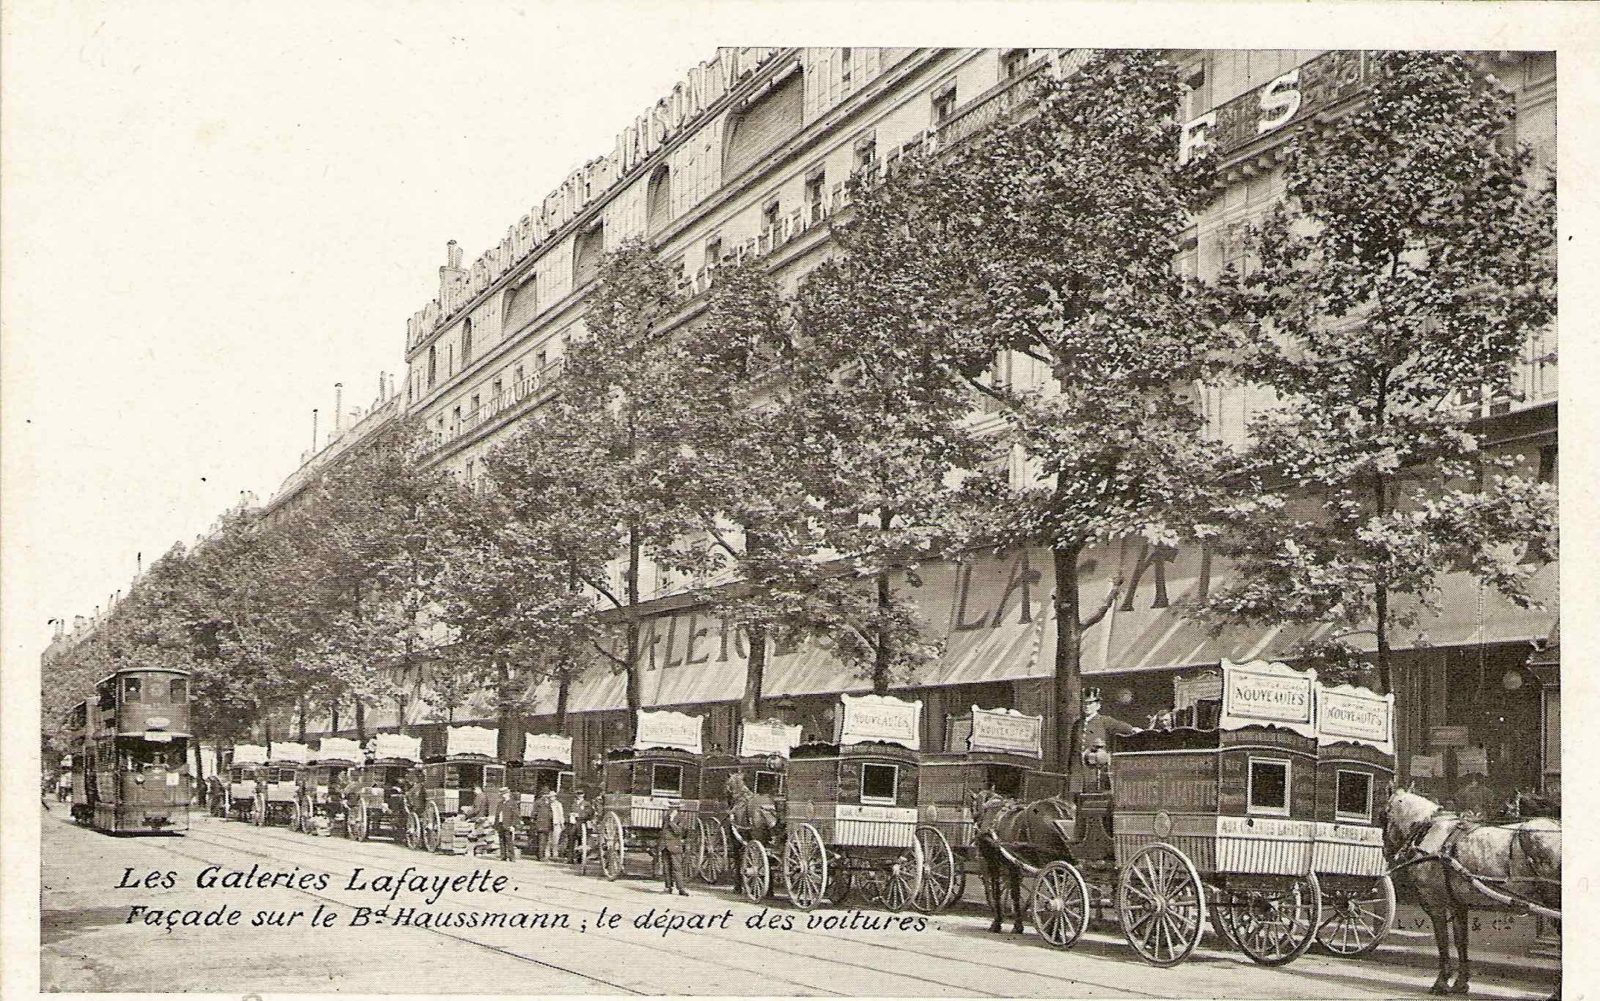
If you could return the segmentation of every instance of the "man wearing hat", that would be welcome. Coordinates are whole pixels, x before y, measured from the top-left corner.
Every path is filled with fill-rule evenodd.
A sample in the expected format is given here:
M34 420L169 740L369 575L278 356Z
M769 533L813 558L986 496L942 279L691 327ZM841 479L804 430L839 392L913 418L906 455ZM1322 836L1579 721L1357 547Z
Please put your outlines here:
M1118 719L1101 713L1101 694L1098 688L1090 687L1083 690L1083 716L1079 724L1079 748L1084 764L1094 769L1087 774L1095 776L1097 783L1093 791L1102 791L1109 788L1109 740L1112 735L1120 736L1139 732L1138 728Z
M662 857L663 875L666 893L676 892L681 895L689 895L684 885L683 866L683 853L684 845L693 821L681 808L681 804L674 799L670 804L660 832L658 844Z
M515 835L521 819L517 801L508 786L503 786L498 790L497 803L495 810L495 829L498 835L499 858L503 861L517 861L517 852L515 842Z

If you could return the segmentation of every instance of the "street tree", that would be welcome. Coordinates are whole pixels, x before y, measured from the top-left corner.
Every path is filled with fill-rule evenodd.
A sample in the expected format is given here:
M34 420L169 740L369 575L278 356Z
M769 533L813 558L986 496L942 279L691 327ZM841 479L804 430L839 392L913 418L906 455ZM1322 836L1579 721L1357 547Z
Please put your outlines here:
M1233 583L1214 594L1206 611L1218 622L1324 624L1338 630L1298 650L1334 666L1345 678L1366 658L1355 638L1368 635L1379 688L1392 691L1391 633L1423 622L1444 573L1467 572L1520 605L1530 605L1529 578L1555 552L1555 500L1552 488L1514 467L1514 457L1487 455L1483 428L1473 423L1472 401L1509 398L1533 336L1553 321L1555 309L1555 177L1532 177L1530 152L1508 141L1513 112L1509 96L1464 53L1387 52L1376 55L1378 74L1359 108L1330 122L1303 127L1286 147L1285 200L1247 239L1253 267L1223 280L1250 338L1244 373L1280 399L1249 426L1259 475L1224 507L1219 548L1238 564Z

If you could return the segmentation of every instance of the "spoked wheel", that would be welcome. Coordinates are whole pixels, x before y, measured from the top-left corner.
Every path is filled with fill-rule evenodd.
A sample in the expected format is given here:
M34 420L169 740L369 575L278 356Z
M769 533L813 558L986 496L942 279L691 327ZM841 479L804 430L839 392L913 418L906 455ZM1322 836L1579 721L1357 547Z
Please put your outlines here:
M1358 957L1368 954L1378 946L1392 926L1396 907L1395 892L1391 878L1385 875L1369 886L1357 889L1323 890L1323 916L1317 930L1316 941L1321 950L1343 957Z
M760 903L766 899L771 890L771 862L768 851L764 845L754 840L746 840L742 846L740 870L740 890L749 901Z
M624 830L620 819L617 814L608 812L603 819L600 837L600 864L603 875L609 880L615 880L623 874L625 862Z
M580 875L587 875L591 862L590 853L591 849L590 836L590 825L586 823L581 823L578 833L578 866Z
M1169 967L1185 960L1198 944L1206 916L1204 891L1197 872L1187 856L1171 845L1157 841L1142 848L1122 870L1118 880L1117 909L1124 933L1132 947L1148 962L1158 966Z
M351 839L360 842L368 840L370 833L370 817L367 805L363 803L358 803L349 814L348 822Z
M931 826L919 826L914 834L921 849L925 866L923 882L913 901L914 908L925 913L932 913L946 908L954 901L957 874L960 870L948 840L940 830Z
M810 824L804 823L790 831L785 843L783 862L783 876L786 890L793 905L803 910L812 909L820 903L828 886L829 867L826 849L816 828Z
M436 803L428 803L421 820L422 841L424 850L431 853L440 851L442 842L442 832L443 820L438 807ZM357 810L364 810L364 805L358 805Z
M256 826L266 826L267 804L264 797L258 796L252 802L252 812L251 817L252 823Z
M1281 888L1266 891L1254 890L1237 895L1230 922L1234 939L1239 948L1256 963L1268 966L1284 965L1303 954L1312 942L1321 923L1321 902L1320 887L1314 873Z
M715 818L699 821L697 828L701 849L696 872L702 882L712 885L718 884L729 870L729 843L726 830L721 822Z
M885 908L892 912L900 912L913 905L925 881L926 864L922 844L914 838L908 848L892 861L881 877L880 898Z
M289 829L294 832L305 833L303 823L304 813L300 802L297 800L291 803L290 808Z
M404 842L407 848L420 851L423 847L423 841L421 819L417 814L413 813L408 809L405 814L405 825Z
M1239 948L1236 931L1233 921L1234 908L1238 905L1238 899L1230 892L1224 889L1212 888L1207 910L1213 930L1222 943L1232 948Z
M1087 885L1078 869L1066 861L1053 861L1041 870L1034 884L1030 902L1031 922L1040 936L1052 945L1061 948L1069 948L1077 941L1089 923L1089 898Z

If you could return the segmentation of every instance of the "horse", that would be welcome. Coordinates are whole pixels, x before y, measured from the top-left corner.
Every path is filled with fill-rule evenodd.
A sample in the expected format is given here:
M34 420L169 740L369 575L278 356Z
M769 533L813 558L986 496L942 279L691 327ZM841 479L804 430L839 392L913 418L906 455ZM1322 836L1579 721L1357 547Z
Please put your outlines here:
M1561 837L1559 821L1540 818L1502 826L1484 825L1462 818L1412 790L1398 789L1391 794L1381 816L1386 853L1414 884L1420 904L1432 923L1439 960L1439 973L1429 992L1433 994L1465 994L1469 991L1468 920L1470 910L1518 910L1515 906L1481 892L1465 874L1444 860L1452 860L1484 885L1554 910L1560 909ZM1458 959L1457 969L1451 970L1450 943L1453 938Z
M1003 892L1009 890L1013 905L1014 934L1023 934L1022 869L1014 857L1001 850L1001 844L1023 844L1042 848L1063 843L1055 821L1070 820L1076 815L1070 802L1058 796L1026 803L1004 796L990 788L968 790L968 804L976 827L974 840L984 864L983 876L987 897L993 909L993 920L989 930L995 933L1003 932Z
M778 825L777 811L773 800L768 796L751 791L745 784L744 776L737 771L729 775L724 784L724 797L730 805L729 816L730 824L737 829L749 832L747 837L760 842L766 842Z

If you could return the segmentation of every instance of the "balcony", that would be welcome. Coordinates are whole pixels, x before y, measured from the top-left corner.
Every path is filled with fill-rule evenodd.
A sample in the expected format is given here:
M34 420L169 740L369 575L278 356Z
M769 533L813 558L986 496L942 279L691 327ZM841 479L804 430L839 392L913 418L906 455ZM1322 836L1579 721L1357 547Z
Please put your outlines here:
M1015 117L1024 110L1032 106L1048 64L1040 60L1013 79L1003 81L960 108L933 130L931 141L936 147L942 149L957 145L973 137Z

